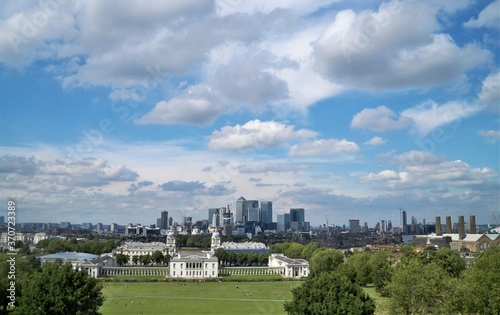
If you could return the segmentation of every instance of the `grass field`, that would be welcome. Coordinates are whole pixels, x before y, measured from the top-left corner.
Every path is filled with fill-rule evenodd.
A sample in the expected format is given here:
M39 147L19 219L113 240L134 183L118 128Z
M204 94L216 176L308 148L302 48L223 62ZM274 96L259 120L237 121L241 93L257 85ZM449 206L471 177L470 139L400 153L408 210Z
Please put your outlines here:
M389 314L388 309L388 303L389 299L387 297L383 297L378 293L375 290L374 286L370 285L368 286L363 288L366 293L369 294L371 298L375 301L376 306L376 310L375 314L378 315L385 315Z
M225 314L229 315L238 314L263 314L267 315L284 314L283 306L284 300L290 300L292 296L290 290L292 286L299 286L301 282L286 281L278 282L271 282L152 282L113 282L103 283L103 292L106 299L100 310L103 315L117 314L121 315L136 314L189 314Z
M106 299L100 310L103 315L156 314L210 314L231 315L236 314L240 315L263 314L267 315L284 314L283 307L284 301L292 298L290 289L302 283L297 281L268 281L236 282L228 281L225 277L223 282L131 282L103 282L103 292ZM388 299L379 295L372 285L363 289L376 301L376 315L388 315L387 305Z

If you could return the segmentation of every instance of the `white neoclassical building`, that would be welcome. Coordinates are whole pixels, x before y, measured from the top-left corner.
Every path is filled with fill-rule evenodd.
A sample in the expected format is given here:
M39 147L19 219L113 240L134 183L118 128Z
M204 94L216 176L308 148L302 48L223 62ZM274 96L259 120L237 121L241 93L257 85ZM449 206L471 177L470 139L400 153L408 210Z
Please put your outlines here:
M295 259L289 258L283 254L279 253L274 253L269 256L268 263L270 268L278 268L280 267L285 269L282 275L286 278L294 278L309 277L309 264L307 260L301 259Z
M179 254L175 257L170 260L169 267L169 274L171 278L188 278L192 279L213 278L218 277L218 259L214 256L209 253L205 256L191 255L183 257Z
M176 249L176 245L175 234L171 229L167 235L166 239L166 243L160 242L145 243L141 242L127 242L120 246L116 248L115 253L120 253L129 256L129 263L132 264L132 260L134 256L152 255L156 251L160 251L164 256L168 255L172 257L175 255Z

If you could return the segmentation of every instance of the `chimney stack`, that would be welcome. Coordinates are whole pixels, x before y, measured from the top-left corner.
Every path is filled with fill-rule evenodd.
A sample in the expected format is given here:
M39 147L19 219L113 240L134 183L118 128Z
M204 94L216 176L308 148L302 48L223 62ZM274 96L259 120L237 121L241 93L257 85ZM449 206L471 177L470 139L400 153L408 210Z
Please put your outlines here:
M464 216L459 216L458 231L459 229L459 239L461 240L465 238L465 229Z
M451 216L447 216L446 219L446 234L451 234L452 232L452 225Z
M441 236L442 235L441 228L441 220L440 216L436 216L435 223L435 232L437 236Z
M469 219L470 227L470 234L476 234L476 228L475 215L471 215Z

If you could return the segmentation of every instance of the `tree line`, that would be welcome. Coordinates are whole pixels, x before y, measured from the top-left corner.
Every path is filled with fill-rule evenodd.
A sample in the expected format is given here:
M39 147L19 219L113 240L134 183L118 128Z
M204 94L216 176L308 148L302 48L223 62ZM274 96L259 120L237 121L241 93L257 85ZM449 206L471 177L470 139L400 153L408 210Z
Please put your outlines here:
M102 286L96 279L89 277L86 271L74 270L70 263L45 263L42 267L39 261L33 256L24 259L20 255L14 256L1 253L0 258L0 290L6 294L0 294L0 314L35 315L65 315L69 314L88 315L97 315L99 307L103 304L104 298L102 292ZM15 278L8 277L11 265L7 261L15 256ZM15 294L15 300L10 299L8 293L11 288ZM8 305L13 302L14 308Z
M344 254L336 249L326 248L308 244L302 250L300 255L303 259L309 252L304 250L309 245L316 248L309 257L310 277L299 287L292 289L293 299L284 305L285 310L289 315L322 314L375 314L375 304L372 298L363 291L362 287L372 283L378 292L389 299L389 314L500 314L500 246L490 247L480 255L468 266L459 253L445 246L437 250L431 247L420 253L416 253L406 247L400 253L362 251L348 254ZM299 254L299 246L284 245L286 250ZM279 245L276 249L282 250Z
M168 265L171 259L170 255L164 255L161 251L157 250L151 254L141 255L135 255L131 257L125 254L119 253L115 255L116 261L119 266L129 265L131 260L133 265L141 265L146 266L153 265L159 266Z

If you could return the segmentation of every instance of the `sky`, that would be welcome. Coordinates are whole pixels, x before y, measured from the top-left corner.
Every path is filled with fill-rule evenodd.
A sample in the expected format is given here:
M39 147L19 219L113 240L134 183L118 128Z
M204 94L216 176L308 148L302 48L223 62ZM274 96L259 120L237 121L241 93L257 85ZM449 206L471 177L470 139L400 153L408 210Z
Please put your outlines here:
M273 202L274 215L299 207L305 208L305 218L314 226L326 224L345 225L350 218L373 225L383 219L400 225L400 208L421 221L433 222L436 216L475 216L478 224L493 223L493 214L500 214L500 37L500 2L480 0L390 1L291 0L287 1L199 0L135 1L40 0L42 1L0 1L0 196L6 213L8 199L17 202L17 222L128 223L154 224L164 209L179 223L185 215L197 220L208 219L208 209L229 205L234 210L238 197Z

